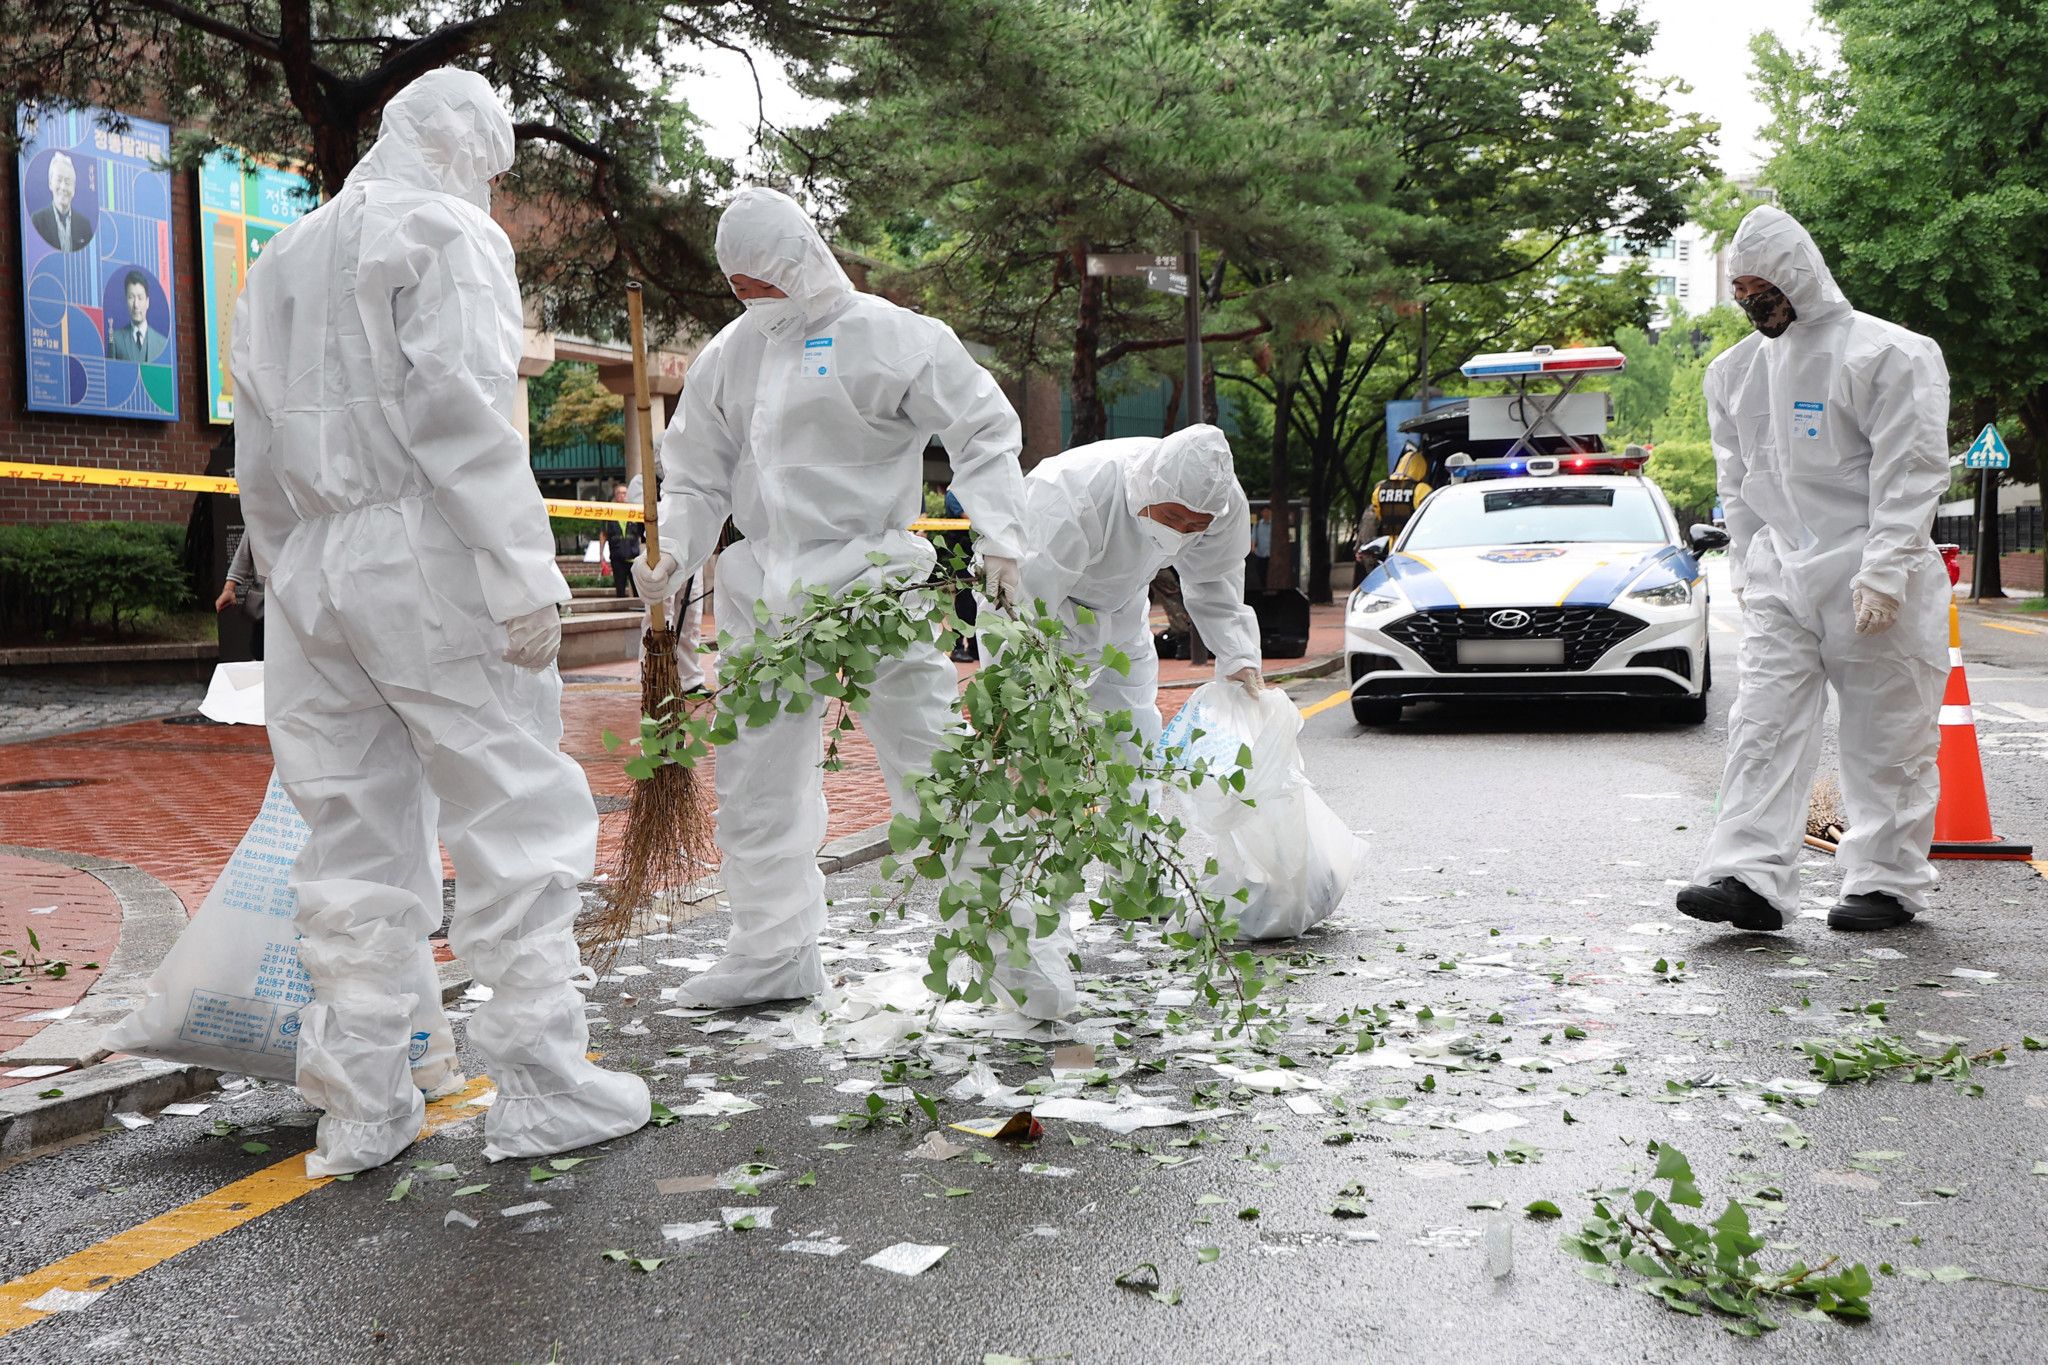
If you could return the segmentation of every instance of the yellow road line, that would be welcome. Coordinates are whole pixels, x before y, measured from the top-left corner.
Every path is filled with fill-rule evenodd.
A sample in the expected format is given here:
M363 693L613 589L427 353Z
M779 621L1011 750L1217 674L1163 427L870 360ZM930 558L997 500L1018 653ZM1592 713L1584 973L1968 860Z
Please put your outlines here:
M297 1154L17 1279L0 1284L0 1337L48 1316L50 1311L27 1307L53 1289L81 1292L104 1291L135 1277L196 1246L325 1186L331 1178L309 1179L304 1172L304 1154ZM422 1139L482 1111L465 1103L491 1090L489 1079L477 1078L459 1092L428 1104Z
M1335 692L1301 710L1301 714L1304 720L1310 719L1350 699L1352 695L1350 689L1346 688Z
M1992 621L1979 621L1975 623L1985 628L2000 630L2023 635L2038 636L2045 633L2039 630Z

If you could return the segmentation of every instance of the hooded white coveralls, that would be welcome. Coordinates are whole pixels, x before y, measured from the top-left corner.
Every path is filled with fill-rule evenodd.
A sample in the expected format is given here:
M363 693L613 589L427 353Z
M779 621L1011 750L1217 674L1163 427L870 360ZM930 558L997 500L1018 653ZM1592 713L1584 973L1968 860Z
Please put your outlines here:
M1731 276L1755 276L1778 286L1796 309L1796 320L1775 340L1754 333L1712 362L1704 386L1732 555L1744 602L1743 671L1730 729L1719 816L1695 882L1737 877L1791 919L1799 909L1797 868L1829 684L1839 699L1841 781L1849 828L1835 860L1843 871L1842 894L1887 893L1916 911L1938 878L1927 857L1938 794L1938 708L1947 671L1947 575L1929 536L1937 503L1948 482L1948 377L1940 350L1932 340L1850 308L1807 231L1782 210L1762 206L1746 216L1732 243ZM1858 587L1901 600L1897 622L1881 634L1857 635L1851 598Z
M1160 569L1170 564L1179 575L1187 611L1215 656L1217 678L1262 664L1257 616L1243 598L1243 566L1250 542L1248 502L1237 481L1227 437L1212 425L1195 425L1162 438L1123 438L1090 443L1039 463L1025 480L1027 551L1021 574L1026 598L1042 599L1057 611L1079 650L1097 663L1089 684L1091 699L1104 714L1129 711L1144 742L1157 741L1162 727L1157 702L1158 664L1149 624L1149 585ZM1136 514L1147 506L1174 502L1214 517L1206 531L1182 536ZM1131 658L1128 675L1099 665L1104 646L1114 646ZM1076 624L1076 606L1093 611L1093 624Z
M664 549L686 566L708 558L729 515L746 538L723 552L718 563L719 624L742 643L757 631L756 604L783 618L797 600L794 589L926 579L937 560L930 542L906 529L921 511L923 451L936 434L952 458L952 488L968 512L984 555L1019 558L1020 425L996 383L944 324L854 289L809 219L793 199L753 187L738 194L721 218L716 243L721 271L772 283L789 297L757 305L719 332L691 365L678 411L662 442ZM717 839L734 926L722 960L680 990L680 1003L723 1007L816 994L826 985L816 942L826 920L823 877L815 860L826 830L820 712L812 706L741 731L716 761ZM882 664L863 721L897 812L915 811L908 777L925 769L952 717L958 675L935 648Z
M494 996L475 1011L468 1033L499 1092L484 1121L490 1158L547 1155L630 1132L650 1117L645 1083L590 1064L573 921L595 856L596 814L582 770L561 752L560 676L507 663L507 622L569 598L515 413L523 321L509 242L485 210L489 181L513 162L512 124L487 83L476 74L446 69L420 77L387 104L378 140L335 198L274 237L248 275L233 333L238 474L258 571L269 579L274 628L266 671L270 738L280 777L312 832L294 870L302 957L315 997L302 1011L297 1084L322 1114L310 1176L360 1170L390 1159L417 1136L424 1114L407 1069L408 963L440 912L409 887L425 785L440 801L440 829L458 873L450 943Z

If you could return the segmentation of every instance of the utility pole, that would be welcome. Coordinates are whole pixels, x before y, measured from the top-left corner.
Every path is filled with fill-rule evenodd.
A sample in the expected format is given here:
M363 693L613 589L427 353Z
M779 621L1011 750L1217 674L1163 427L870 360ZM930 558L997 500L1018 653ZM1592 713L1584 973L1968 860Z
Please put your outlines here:
M1186 344L1184 390L1185 426L1206 421L1201 335L1201 274L1198 230L1190 223L1185 226L1182 266L1187 282L1184 310Z

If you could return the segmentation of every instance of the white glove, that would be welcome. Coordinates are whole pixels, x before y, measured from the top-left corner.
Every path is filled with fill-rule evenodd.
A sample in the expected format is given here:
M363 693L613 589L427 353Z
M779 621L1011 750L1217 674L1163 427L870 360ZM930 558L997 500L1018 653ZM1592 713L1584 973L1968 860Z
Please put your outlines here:
M1888 630L1895 624L1902 605L1901 600L1869 588L1854 588L1852 597L1856 632L1860 635L1878 635Z
M631 569L636 589L643 600L650 602L666 602L689 576L681 574L678 559L672 554L662 554L658 564L650 565L644 551L632 561Z
M561 620L558 606L550 603L507 622L508 647L502 658L518 667L537 672L544 671L553 664L559 652L561 640Z
M1227 680L1239 683L1248 694L1256 699L1261 695L1265 687L1259 668L1248 666L1227 675Z
M995 555L983 555L982 560L983 592L997 610L1013 611L1022 604L1020 565L1016 559Z

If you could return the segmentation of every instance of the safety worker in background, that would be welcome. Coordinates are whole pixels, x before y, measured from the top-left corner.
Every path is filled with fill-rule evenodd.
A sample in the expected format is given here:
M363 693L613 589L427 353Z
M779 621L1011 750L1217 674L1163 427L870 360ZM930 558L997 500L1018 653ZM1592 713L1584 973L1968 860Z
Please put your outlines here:
M684 579L665 605L667 624L675 635L678 684L684 695L705 695L708 686L699 653L703 624L703 604L707 594L705 586L709 560ZM643 506L644 489L643 476L636 473L625 487L625 501L636 506ZM645 635L651 628L651 611L643 613L642 650ZM643 556L644 540L634 546L634 557ZM673 583L675 579L670 575L666 581Z
M509 241L487 213L489 182L513 164L513 125L488 83L477 74L444 68L415 79L386 104L378 139L335 197L274 237L251 269L237 306L231 359L241 492L257 569L269 582L268 731L280 779L312 831L294 870L300 955L314 993L300 1014L297 1085L322 1114L308 1176L358 1172L392 1159L419 1135L424 1110L408 1071L409 964L442 910L408 888L422 783L440 800L440 831L458 874L450 943L490 994L467 1031L498 1092L484 1119L487 1158L533 1158L619 1137L651 1116L645 1081L591 1064L574 922L595 855L597 816L583 771L560 751L559 604L570 599L517 417L522 311Z
M1705 395L1743 613L1742 676L1731 719L1720 815L1693 882L1676 896L1683 914L1745 930L1777 930L1798 910L1797 868L1829 684L1840 702L1840 775L1848 828L1835 859L1843 871L1842 897L1827 915L1830 928L1885 929L1911 920L1938 877L1927 857L1938 796L1939 707L1946 673L1947 576L1929 535L1938 502L1948 483L1949 378L1938 346L1927 338L1850 308L1808 232L1779 208L1759 207L1745 217L1730 246L1734 294L1757 332L1714 360L1704 380Z
M935 435L951 457L953 491L972 521L991 603L1000 609L1016 601L1021 491L1019 421L995 382L944 324L854 289L815 227L794 200L769 189L741 190L721 217L715 244L720 266L747 311L717 334L694 361L678 414L661 444L663 558L650 569L643 554L634 567L643 594L657 599L713 549L728 514L744 536L719 561L720 623L743 643L758 630L756 607L785 620L803 588L926 582L937 559L931 542L907 529L921 511L923 451ZM734 927L721 960L679 990L679 1004L722 1007L814 995L826 985L817 940L825 922L824 880L815 860L826 829L820 709L815 699L805 709L741 731L716 762L717 838ZM910 776L925 771L951 720L957 687L954 667L932 647L880 665L863 721L897 812L915 812ZM1046 1001L1035 1006L1055 1012L1071 1001Z
M623 598L629 595L631 561L640 553L640 524L621 517L617 520L601 523L607 556L610 564L615 598ZM613 502L622 505L630 505L630 493L626 483L618 483L614 489Z
M1368 562L1368 547L1377 538L1397 539L1420 502L1431 492L1426 459L1418 443L1409 442L1388 477L1377 483L1371 491L1368 507L1361 514L1354 540L1360 580L1378 564Z
M1044 601L1058 613L1079 648L1097 662L1089 683L1090 698L1104 714L1128 711L1142 740L1156 742L1162 727L1157 702L1158 666L1149 626L1149 588L1161 568L1175 568L1186 612L1216 659L1216 674L1255 692L1262 687L1260 634L1256 615L1242 598L1241 577L1249 539L1249 507L1236 477L1228 438L1216 426L1194 425L1161 438L1120 438L1086 444L1040 462L1024 480L1027 549L1022 580L1028 599ZM1114 646L1131 658L1128 674L1099 665L1104 646ZM1093 613L1092 624L1078 624L1076 607Z

